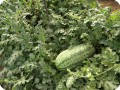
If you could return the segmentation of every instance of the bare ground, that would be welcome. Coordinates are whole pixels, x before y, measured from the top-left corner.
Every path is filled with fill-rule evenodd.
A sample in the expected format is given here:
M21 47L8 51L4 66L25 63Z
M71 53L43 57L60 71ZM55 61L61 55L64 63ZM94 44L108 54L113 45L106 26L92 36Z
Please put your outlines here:
M111 7L113 11L118 10L120 10L120 5L118 4L119 3L114 0L96 0L102 5L100 6L105 7L110 6Z

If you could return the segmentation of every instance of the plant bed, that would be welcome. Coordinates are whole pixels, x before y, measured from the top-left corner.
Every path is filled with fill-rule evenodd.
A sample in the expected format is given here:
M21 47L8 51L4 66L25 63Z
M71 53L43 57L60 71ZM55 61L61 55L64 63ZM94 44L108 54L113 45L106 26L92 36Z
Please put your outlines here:
M94 0L29 0L31 1L25 0L6 0L6 2L3 2L0 7L0 23L0 52L3 55L0 61L0 65L4 66L4 69L0 72L3 76L0 79L0 83L5 89L8 88L7 90L68 90L115 90L120 84L120 38L120 12L118 11L111 12L111 8L101 8L98 3Z

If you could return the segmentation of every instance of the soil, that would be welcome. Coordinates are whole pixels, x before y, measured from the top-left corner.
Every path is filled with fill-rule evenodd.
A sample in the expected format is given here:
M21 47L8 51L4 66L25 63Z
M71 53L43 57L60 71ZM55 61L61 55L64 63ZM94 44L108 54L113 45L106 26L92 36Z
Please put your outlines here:
M3 69L3 66L0 66L0 71L4 70Z
M97 0L101 5L103 7L108 7L108 6L112 8L112 11L119 10L120 10L120 6L118 2L114 0Z

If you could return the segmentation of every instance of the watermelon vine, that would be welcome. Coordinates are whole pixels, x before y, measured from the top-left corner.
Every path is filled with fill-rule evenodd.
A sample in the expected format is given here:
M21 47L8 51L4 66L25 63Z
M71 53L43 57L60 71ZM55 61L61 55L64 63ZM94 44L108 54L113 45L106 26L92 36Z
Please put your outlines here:
M119 86L120 82L120 41L120 21L119 14L120 16L120 11L116 11L112 12L110 8L101 8L99 4L96 0L5 0L0 6L0 67L0 85L6 90L115 90ZM62 55L58 61L60 60L56 66L55 62L57 57L59 57L59 54L66 50L70 50L76 46L80 46L75 51L75 49L70 52L66 52ZM88 48L82 47L86 49L82 51L80 44L88 43L93 46ZM58 64L66 68L59 69L57 66ZM78 64L72 63L80 60L81 61L76 63ZM65 56L65 60L61 58Z

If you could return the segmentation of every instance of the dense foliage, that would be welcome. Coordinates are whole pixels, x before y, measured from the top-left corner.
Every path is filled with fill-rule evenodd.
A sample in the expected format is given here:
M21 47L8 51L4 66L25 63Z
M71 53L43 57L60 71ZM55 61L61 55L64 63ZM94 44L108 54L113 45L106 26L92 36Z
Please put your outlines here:
M103 10L95 0L5 0L0 7L0 65L5 67L0 73L0 84L7 90L113 90L119 86L120 82L120 48L120 11L112 12L110 8L104 8ZM71 47L78 45L83 43L90 43L94 46L96 50L95 54L91 57L84 60L78 65L72 69L62 70L58 70L55 65L54 61L59 53Z

